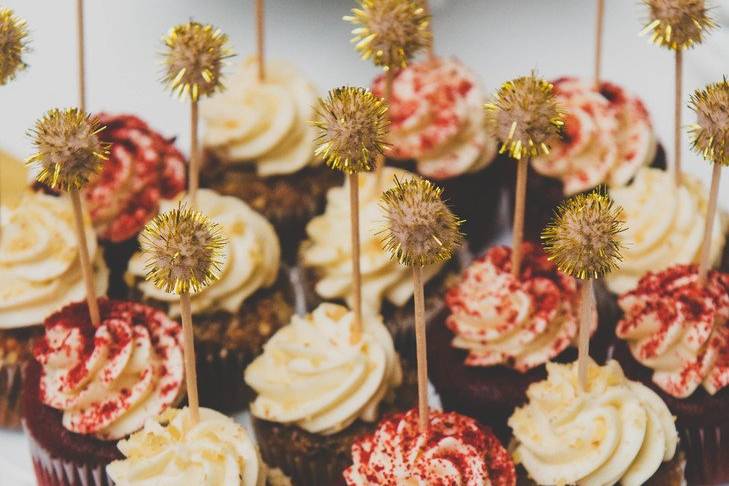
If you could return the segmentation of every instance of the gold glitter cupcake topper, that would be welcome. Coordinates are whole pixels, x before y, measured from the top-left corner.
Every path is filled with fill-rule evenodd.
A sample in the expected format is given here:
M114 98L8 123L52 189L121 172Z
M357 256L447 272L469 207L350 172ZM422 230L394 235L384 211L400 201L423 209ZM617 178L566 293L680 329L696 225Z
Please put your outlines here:
M109 153L109 145L101 141L98 135L104 128L97 119L76 108L62 110L54 109L47 112L28 133L38 151L27 160L27 164L36 166L40 169L37 177L38 181L56 189L67 191L78 190L84 187L94 175L101 171L102 166Z
M202 96L208 96L223 88L221 72L226 58L232 57L233 53L228 47L228 37L218 29L210 25L204 25L194 21L173 27L164 39L166 50L164 54L164 81L176 95L182 97L189 96L192 101L196 101Z
M442 190L425 179L414 178L401 182L395 176L395 187L388 190L382 195L382 207L385 213L387 227L384 231L383 245L392 258L407 266L424 266L449 260L462 242L462 235L459 230L461 221L453 214L441 198Z
M697 116L697 122L689 127L693 150L706 159L722 165L729 165L729 83L726 77L720 82L711 84L693 93L690 99L690 106Z
M702 42L704 35L710 30L717 26L716 22L708 15L708 9L705 4L705 0L642 0L649 10L649 21L640 35L651 33L651 41L655 44L675 51L689 49Z
M558 136L564 124L564 115L558 106L551 83L536 77L534 73L529 76L523 77L504 83L496 94L492 102L485 104L488 125L494 136L502 142L500 153L507 152L513 158L519 160L524 156L533 158L542 153L549 153L549 141Z
M430 29L430 17L420 1L412 0L358 0L360 7L352 9L352 15L343 18L357 26L352 32L354 36L352 40L364 60L372 59L375 65L382 66L386 70L405 67L410 59L418 52L429 47L432 41L432 33Z
M376 156L384 153L386 136L389 125L387 114L387 107L382 100L363 88L343 87L330 91L326 99L319 99L313 124L320 130L316 140L316 155L322 158L331 168L350 174L373 170L373 163Z
M13 79L18 72L26 68L27 64L23 60L23 55L28 51L28 35L26 22L14 15L12 10L5 8L0 8L0 85L4 85L9 81Z
M615 206L612 200L602 192L597 190L587 194L580 194L569 199L558 208L554 218L544 230L541 236L549 259L554 262L560 271L579 279L592 279L600 278L617 268L621 259L622 241L619 235L625 228L622 208Z
M191 209L180 203L177 208L159 215L146 225L140 239L141 246L147 257L146 270L146 279L164 291L179 294L195 293L217 279L220 268L223 249L227 243L220 231L220 227L198 211Z

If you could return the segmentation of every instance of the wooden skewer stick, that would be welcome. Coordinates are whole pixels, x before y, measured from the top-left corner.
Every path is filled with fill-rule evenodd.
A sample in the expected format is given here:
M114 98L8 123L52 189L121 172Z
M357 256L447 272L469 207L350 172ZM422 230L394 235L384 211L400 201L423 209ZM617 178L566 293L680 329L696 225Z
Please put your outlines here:
M704 229L704 233L701 251L699 270L699 283L705 284L711 262L710 260L711 252L711 244L713 228L713 224L716 217L718 194L722 165L718 163L714 163L713 168L711 185Z
M395 73L392 67L385 71L385 86L383 96L384 100L390 111ZM377 156L375 169L378 187L382 187L382 181L385 162L385 154L381 154ZM392 113L389 111L388 116L392 119Z
M583 391L587 391L588 377L589 347L590 337L593 319L593 308L594 304L593 293L593 279L588 279L581 282L580 294L580 316L578 346L578 377L580 385Z
M526 199L527 181L527 176L529 161L527 157L523 157L517 161L516 194L513 225L512 252L512 275L517 278L519 277L522 258L522 245L524 234L524 226Z
M673 167L676 187L680 187L682 180L681 160L682 158L682 135L681 130L682 118L683 62L682 50L679 49L675 51L675 113L674 136L674 165Z
M181 316L183 331L184 360L188 402L190 410L192 423L195 424L199 422L199 404L196 369L196 362L194 344L194 335L192 323L191 301L189 293L180 293Z
M351 339L353 344L360 340L362 333L362 307L361 284L360 253L359 191L359 173L349 174L350 198L350 213L351 229L352 251L352 263L353 297L354 327Z
M190 162L189 171L188 192L192 208L197 208L197 193L199 186L200 159L198 133L199 121L199 102L195 100L191 100L191 125Z
M89 257L81 199L80 193L75 189L69 193L72 202L77 236L79 257L86 290L86 297L92 324L97 328L100 324L100 313L97 299L92 265Z
M604 28L604 6L605 8L604 0L597 0L597 10L595 32L595 38L594 75L595 89L599 90L601 79L602 55L603 34Z
M422 267L415 265L413 269L414 298L415 312L416 347L417 361L418 397L419 423L419 432L425 435L428 431L429 419L428 394L428 382L426 336L424 299L424 284L422 271Z
M255 10L256 20L256 40L258 64L258 77L261 82L265 79L265 7L264 0L256 0L256 6Z

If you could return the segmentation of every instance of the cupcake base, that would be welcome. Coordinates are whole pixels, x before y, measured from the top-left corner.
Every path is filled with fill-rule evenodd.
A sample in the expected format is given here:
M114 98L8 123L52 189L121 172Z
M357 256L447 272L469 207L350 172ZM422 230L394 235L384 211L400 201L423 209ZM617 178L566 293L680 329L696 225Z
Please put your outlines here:
M292 263L297 255L299 243L305 238L306 223L315 216L323 212L327 193L330 188L343 184L343 174L332 170L323 164L316 166L309 166L293 174L263 177L255 173L254 165L225 165L210 151L205 157L204 167L201 171L201 185L215 190L220 194L238 197L272 223L280 239L283 259Z
M21 424L21 397L25 367L32 359L32 350L35 339L43 333L42 325L32 327L0 331L0 428L19 428Z
M128 289L124 277L129 261L134 253L139 251L140 247L137 238L132 238L125 241L116 243L108 241L99 241L104 251L104 259L109 269L109 277L108 296L113 299L124 299L128 294Z

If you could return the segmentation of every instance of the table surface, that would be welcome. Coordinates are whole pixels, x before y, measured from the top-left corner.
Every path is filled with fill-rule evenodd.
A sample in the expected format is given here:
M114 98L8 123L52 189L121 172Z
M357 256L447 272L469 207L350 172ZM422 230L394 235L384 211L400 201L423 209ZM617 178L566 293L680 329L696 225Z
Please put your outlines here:
M181 148L188 147L187 106L168 95L159 82L161 37L173 24L192 19L216 24L229 34L240 59L254 51L253 0L128 0L121 2L86 0L87 34L88 108L94 111L128 112L140 115L163 133L178 136ZM493 90L504 80L536 70L547 79L565 75L591 76L592 70L595 2L587 0L434 0L435 49L440 55L456 55L480 74L488 90ZM28 57L30 68L0 92L0 147L25 158L32 148L24 132L49 108L76 105L75 68L75 30L73 0L2 0L2 5L12 8L29 22L33 51ZM269 0L266 5L267 55L294 61L323 91L344 84L367 86L377 71L370 63L360 61L349 42L351 27L340 19L355 3L351 0ZM673 54L648 43L647 39L638 36L646 13L637 0L609 0L606 4L603 77L625 86L642 97L652 114L657 135L667 148L672 147L673 119ZM725 27L712 33L705 43L685 55L685 95L729 72L729 3L725 0L712 13ZM33 484L25 440L19 433L0 432L0 484L23 486ZM683 145L684 169L708 181L711 173L708 164L689 151L687 140ZM720 205L729 209L729 185L720 192ZM694 120L691 111L684 109L685 124Z

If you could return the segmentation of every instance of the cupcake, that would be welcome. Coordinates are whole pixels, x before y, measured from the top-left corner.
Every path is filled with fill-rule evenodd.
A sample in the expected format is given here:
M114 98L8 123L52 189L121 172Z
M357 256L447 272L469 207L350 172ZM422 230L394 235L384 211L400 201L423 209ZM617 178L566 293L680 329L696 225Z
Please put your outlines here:
M40 486L106 486L111 484L105 472L106 465L122 456L114 445L116 441L140 429L146 420L159 414L179 401L183 391L183 362L180 325L170 319L162 312L139 303L99 299L101 322L97 328L92 326L86 302L72 304L53 314L45 320L45 334L34 347L35 360L29 364L23 388L24 427L29 441L37 481Z
M401 169L385 167L381 175L382 187L378 182L378 175L368 174L359 177L360 229L361 243L362 308L364 313L374 316L382 315L386 326L391 333L398 351L409 357L414 355L414 324L412 310L413 288L411 271L390 258L382 244L385 216L380 200L382 193L393 186L395 177L402 181L414 176L408 172ZM324 214L313 219L306 227L308 238L302 245L299 258L309 308L313 308L322 300L339 301L352 306L353 292L350 234L348 229L350 216L348 180L344 186L332 188L327 195L327 204ZM426 314L428 318L437 315L443 308L442 292L436 292L442 287L445 274L444 267L440 264L426 267L423 272L425 281L429 281L426 291Z
M201 179L202 186L211 187L221 194L236 196L264 215L274 226L283 244L284 256L294 258L307 221L322 211L327 189L341 183L342 177L322 164L314 156L314 128L308 122L313 119L313 107L317 99L317 90L291 65L281 61L267 62L265 81L259 81L256 57L250 57L240 67L239 71L226 82L227 90L203 103L201 113L206 127L203 140L206 154Z
M0 350L0 426L15 427L20 426L20 400L22 372L27 363L32 361L32 342L42 334L42 325L45 318L54 311L74 301L85 299L86 292L79 261L72 205L66 197L58 197L38 192L25 191L16 207L3 206L0 234ZM106 293L109 274L92 230L86 229L90 256L95 268L95 286L98 296Z
M292 478L294 484L305 486L338 484L342 482L342 472L351 462L350 449L356 437L373 429L381 412L411 407L415 401L415 390L403 386L403 371L391 338L381 321L371 316L364 319L361 338L353 343L353 313L343 306L325 303L306 316L293 316L291 322L275 334L264 347L264 352L245 370L245 381L258 395L251 405L254 430L265 462L281 469Z
M97 115L100 125L107 127L99 133L99 138L110 146L109 158L103 165L102 171L85 189L85 200L94 227L100 239L111 274L109 295L116 298L124 296L123 274L130 257L138 248L136 237L150 220L157 215L162 200L175 198L185 187L185 157L174 147L174 139L165 138L137 117L129 115L113 115L102 113Z
M391 145L387 154L391 162L405 167L431 180L444 189L444 196L456 214L465 220L464 231L473 250L478 251L497 228L496 217L501 197L502 171L493 163L497 148L496 141L486 132L484 106L486 97L475 74L457 59L436 57L414 62L395 73L390 100L390 112L391 125L388 141ZM384 74L373 82L373 92L380 97L384 95L386 81Z
M264 343L274 332L288 322L293 312L291 290L286 272L281 268L279 241L271 224L241 200L230 196L223 196L211 190L203 189L198 191L197 206L201 212L219 225L228 242L224 262L220 269L220 278L198 293L191 296L191 305L195 338L200 401L203 406L226 412L238 411L246 406L252 395L242 379L244 369L261 351ZM147 258L141 253L137 253L130 259L127 276L135 295L150 305L163 309L174 319L180 316L179 297L159 289L151 282L145 280ZM161 212L173 209L177 203L171 201L162 203Z
M601 185L606 185L612 188L627 185L634 177L640 168L646 166L665 168L665 155L657 143L649 114L642 102L619 86L606 82L601 83L599 92L594 89L592 82L575 78L566 77L554 81L554 88L558 103L566 113L566 118L562 138L552 143L550 154L533 159L529 174L527 208L525 228L529 237L536 239L551 216L557 204L567 197L590 190Z
M547 380L532 384L527 391L528 403L516 410L508 421L514 435L513 457L530 479L519 484L583 484L636 486L651 484L665 486L685 484L683 473L684 460L681 453L677 451L678 435L671 413L658 395L642 384L628 380L617 362L609 361L604 367L589 362L587 389L583 390L578 383L577 364L547 364Z
M687 475L690 484L717 484L729 481L729 449L726 444L729 433L729 325L729 274L716 271L709 272L705 286L698 283L698 268L693 265L678 265L659 272L650 272L640 280L637 288L620 296L618 302L624 314L616 329L618 340L614 355L623 365L627 376L640 381L654 390L666 403L677 419L677 424L688 458Z
M422 435L418 428L418 410L411 410L404 413L393 414L383 419L373 433L362 436L352 445L352 465L344 471L347 486L399 486L405 484L442 485L464 486L473 485L516 486L516 476L514 464L509 455L490 430L471 418L454 413L431 411L429 417L429 427L427 436Z
M569 361L575 358L574 345L577 337L579 297L575 280L561 273L536 244L524 243L521 276L516 280L511 273L511 250L506 247L494 247L466 268L458 280L447 292L445 297L447 309L429 330L429 376L441 398L444 408L466 414L494 428L497 433L506 438L505 421L515 408L525 402L528 385L545 378L545 363L552 360ZM593 355L603 355L608 341L608 332L593 335Z
M200 421L193 424L188 409L180 409L169 409L158 417L148 419L143 429L118 443L118 448L124 458L113 462L107 466L107 474L117 486L153 485L162 486L266 486L266 467L261 461L256 447L242 426L216 411L204 408L200 409Z

